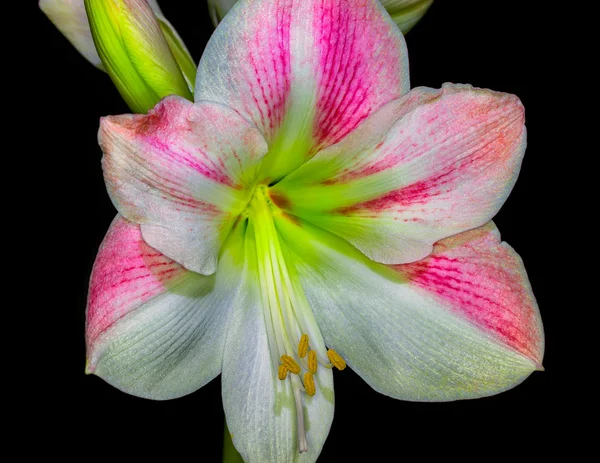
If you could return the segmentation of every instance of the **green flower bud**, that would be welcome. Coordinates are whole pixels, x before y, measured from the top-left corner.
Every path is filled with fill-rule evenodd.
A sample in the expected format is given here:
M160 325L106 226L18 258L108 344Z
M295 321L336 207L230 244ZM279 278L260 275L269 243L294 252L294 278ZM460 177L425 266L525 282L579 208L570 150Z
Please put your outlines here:
M184 62L184 53L189 58L184 47L178 52L172 53L169 42L175 43L180 39L175 35L170 35L166 31L170 29L168 24L161 24L146 0L84 0L94 42L102 63L122 96L133 112L145 113L164 97L168 95L176 94L191 100L193 99L192 90L178 63L176 55Z

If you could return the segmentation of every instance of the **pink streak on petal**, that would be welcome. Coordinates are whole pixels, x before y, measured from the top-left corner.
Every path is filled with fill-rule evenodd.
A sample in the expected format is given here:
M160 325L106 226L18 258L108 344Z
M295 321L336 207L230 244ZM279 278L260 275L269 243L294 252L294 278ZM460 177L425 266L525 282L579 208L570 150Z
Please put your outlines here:
M434 298L443 301L450 310L464 317L478 327L498 338L509 346L541 365L543 335L538 324L537 307L523 267L519 257L511 248L500 243L498 233L492 224L439 241L435 244L432 254L423 260L412 263L391 266L409 279L411 283L432 294Z
M271 139L282 124L284 119L290 91L291 60L290 53L290 29L293 0L280 0L266 6L245 32L243 40L247 45L247 55L246 59L249 66L245 71L244 79L247 86L250 90L251 99L243 98L242 102L246 113L255 115L254 122L262 129L267 139Z
M375 161L362 168L351 172L344 180L348 180L374 174L390 168L408 163L435 152L437 162L429 167L429 171L439 179L454 171L505 162L513 154L511 148L521 138L524 119L523 107L515 96L490 92L485 93L475 89L470 93L446 87L436 99L409 115L410 120L405 124L399 123L388 142L379 147L381 152Z
M123 135L135 139L153 149L150 153L160 154L161 161L167 164L180 164L195 170L204 176L212 180L228 186L233 186L233 182L225 170L223 165L210 158L207 153L208 146L195 139L191 122L195 116L193 106L182 105L181 100L166 98L146 115L141 115L120 119L121 126L114 125L116 130L120 130ZM209 119L215 119L223 117L212 108L205 106L202 116ZM185 145L181 142L191 141Z
M425 106L409 115L410 121L404 125L401 121L388 137L388 141L377 145L380 154L371 162L354 170L342 173L337 182L346 182L372 175L397 166L401 169L413 161L422 162L421 178L408 185L391 191L377 198L335 211L344 214L358 213L363 216L375 216L384 211L392 211L401 220L404 213L416 213L423 220L428 216L438 221L453 216L454 210L476 205L473 199L470 205L465 205L465 195L461 187L468 183L473 196L490 188L501 188L511 180L515 168L506 168L514 162L515 153L524 136L524 112L519 100L510 94L499 97L481 97L476 91L471 93L451 93L436 102ZM426 207L433 200L451 205L446 212L440 211L439 207Z
M113 137L116 133L123 140L130 140L131 144L142 145L147 149L132 152L136 155L131 160L140 165L146 164L146 169L139 169L144 173L143 184L161 193L160 198L175 205L174 210L187 212L193 214L199 213L217 216L221 211L214 205L200 200L191 196L192 192L188 180L190 175L186 171L187 166L193 168L194 162L175 152L163 141L158 139L155 134L149 135L144 132L145 120L138 125L136 120L139 116L133 116L131 121L127 121L124 115L119 124L110 125ZM129 184L122 181L123 173L115 168L117 164L107 156L104 161L105 165L105 177L115 194L119 195L121 204L133 210L137 209L136 205L141 197L139 191L132 195ZM102 137L102 147L105 152L117 151L111 137ZM199 167L194 170L205 176L226 184L227 180L217 180L210 171Z
M316 2L314 9L314 23L315 43L320 54L316 74L318 78L317 113L314 135L318 145L323 147L336 143L355 128L370 114L384 104L401 96L405 91L403 79L404 63L400 54L403 49L393 23L382 21L380 14L374 3L368 0L359 0L350 7L344 7L345 0Z
M204 53L198 71L195 99L213 101L227 105L255 123L269 143L276 141L282 132L290 144L301 136L303 143L299 158L309 158L321 149L341 139L374 110L409 91L408 60L403 36L378 1L371 0L272 0L258 3L240 2L215 32ZM312 133L315 142L304 147L304 139Z
M208 274L215 272L219 249L236 215L242 211L244 195L251 193L251 176L248 172L268 150L264 138L254 126L231 109L214 102L199 102L195 104L176 96L169 96L162 100L148 116L112 116L102 118L99 139L104 155L102 163L108 192L119 213L129 220L141 224L144 238L150 245L194 272Z
M118 216L111 226L99 250L92 272L88 300L86 332L87 347L89 352L98 336L118 320L144 303L166 291L166 285L187 272L183 267L147 245L142 239L139 226Z

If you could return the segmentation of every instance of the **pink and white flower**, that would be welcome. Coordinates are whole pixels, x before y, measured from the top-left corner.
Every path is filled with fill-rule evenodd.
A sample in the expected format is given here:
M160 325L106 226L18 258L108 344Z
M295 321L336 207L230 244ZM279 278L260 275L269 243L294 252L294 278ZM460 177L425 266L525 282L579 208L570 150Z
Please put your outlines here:
M233 7L210 40L198 68L194 104L177 96L166 97L147 115L129 115L103 118L99 134L107 189L119 213L101 247L92 274L87 316L88 370L128 393L160 401L194 392L221 373L226 420L236 447L246 461L316 461L334 417L333 368L350 367L378 392L407 401L446 401L487 396L512 388L541 366L544 341L539 312L521 260L491 222L516 181L526 144L523 107L515 96L449 83L441 89L409 88L407 52L402 34L377 0L242 0Z

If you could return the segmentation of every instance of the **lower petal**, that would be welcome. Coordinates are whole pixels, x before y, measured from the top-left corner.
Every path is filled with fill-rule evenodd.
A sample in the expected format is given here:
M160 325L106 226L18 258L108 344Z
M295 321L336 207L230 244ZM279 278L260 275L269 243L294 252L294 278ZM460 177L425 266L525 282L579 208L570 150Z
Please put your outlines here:
M230 324L223 359L222 382L222 394L227 424L235 446L246 462L314 462L320 453L330 428L333 417L334 405L333 376L330 369L321 368L315 377L317 392L312 398L304 393L301 399L308 451L299 454L297 403L290 380L281 381L276 378L278 374L273 365L260 297L259 284L255 279L252 268L247 267L240 297ZM245 254L248 258L251 251Z
M87 312L86 336L88 355L87 372L96 374L118 389L137 396L159 400L175 398L195 391L219 374L227 325L238 284L238 267L233 256L235 246L229 246L223 255L216 274L204 276L190 272L146 244L142 239L139 226L117 216L100 248L92 273Z
M499 234L493 224L438 242L431 256L414 264L386 266L369 261L351 246L333 235L305 224L299 226L290 221L281 221L278 225L281 233L295 239L285 240L304 264L297 267L305 290L327 344L341 354L358 374L377 391L398 399L417 401L447 401L492 395L514 387L541 366L543 351L543 332L539 313L521 261L516 253L499 239ZM299 233L304 233L304 239L298 239Z

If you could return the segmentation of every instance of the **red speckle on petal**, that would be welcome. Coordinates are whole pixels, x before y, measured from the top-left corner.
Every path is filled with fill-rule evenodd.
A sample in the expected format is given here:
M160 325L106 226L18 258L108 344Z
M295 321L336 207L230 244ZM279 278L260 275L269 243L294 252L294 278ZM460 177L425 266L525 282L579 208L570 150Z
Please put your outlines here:
M291 202L288 197L283 194L284 193L279 193L269 192L269 196L272 202L277 206L282 209L287 210L291 209Z

